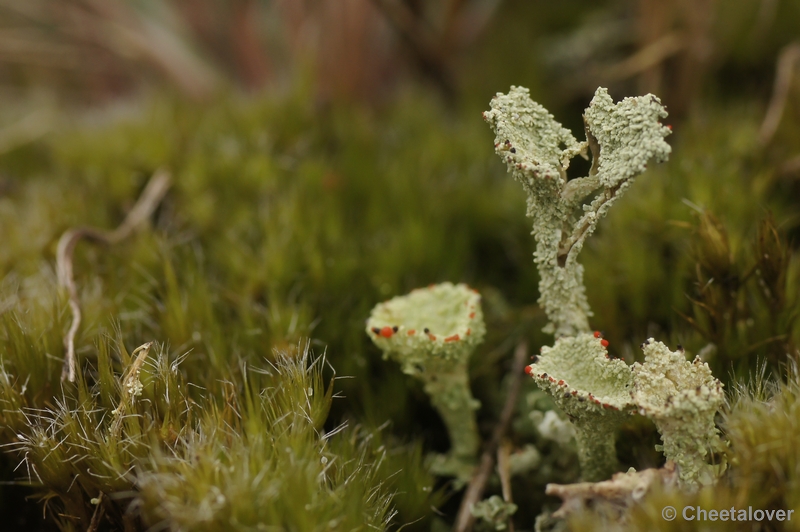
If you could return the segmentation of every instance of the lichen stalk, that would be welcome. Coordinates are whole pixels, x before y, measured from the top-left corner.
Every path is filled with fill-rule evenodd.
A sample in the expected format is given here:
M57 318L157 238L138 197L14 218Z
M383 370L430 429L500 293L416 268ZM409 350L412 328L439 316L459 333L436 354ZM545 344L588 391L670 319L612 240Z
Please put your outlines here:
M481 404L473 398L469 386L469 379L466 362L451 365L446 372L438 372L435 367L429 366L420 377L424 382L424 389L430 398L432 404L442 418L451 441L450 455L454 461L461 463L471 463L475 458L479 450L480 444L475 416L475 411Z
M578 456L582 478L586 481L596 482L610 478L614 473L620 470L620 465L616 455L615 444L617 430L622 423L622 419L615 419L610 423L597 423L593 421L579 420L574 423Z

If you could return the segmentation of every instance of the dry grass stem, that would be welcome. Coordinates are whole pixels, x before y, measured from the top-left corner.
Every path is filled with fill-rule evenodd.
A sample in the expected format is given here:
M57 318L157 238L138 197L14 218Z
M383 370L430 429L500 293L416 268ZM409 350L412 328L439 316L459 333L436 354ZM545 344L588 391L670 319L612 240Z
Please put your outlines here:
M91 227L80 227L67 230L58 241L56 261L59 285L67 289L69 304L73 318L64 341L66 351L61 380L74 382L76 377L75 337L80 326L82 315L76 285L74 280L73 259L75 246L83 238L107 245L113 245L127 238L133 231L150 217L166 193L171 183L170 175L165 169L159 169L154 173L137 202L120 225L113 232Z
M503 499L507 503L513 503L509 457L511 452L511 444L508 440L504 440L497 450L497 467L498 475L500 479ZM508 527L509 532L514 532L513 520L509 518Z

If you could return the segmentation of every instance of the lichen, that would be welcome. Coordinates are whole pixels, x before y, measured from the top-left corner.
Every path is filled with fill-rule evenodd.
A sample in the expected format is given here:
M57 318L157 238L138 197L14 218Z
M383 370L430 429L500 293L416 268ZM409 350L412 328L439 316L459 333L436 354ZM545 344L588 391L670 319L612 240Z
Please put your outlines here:
M559 338L553 347L543 347L540 354L526 370L534 379L538 385L552 396L557 404L569 417L575 427L582 474L585 480L595 481L607 478L619 468L614 445L617 428L635 409L630 395L633 388L631 369L623 360L609 358L603 339L597 334L581 334L574 337Z
M536 427L541 436L546 439L551 440L562 445L569 443L575 436L575 431L574 426L567 421L562 419L555 411L550 410L543 414L539 411L535 411L531 414L539 414L532 417L536 422Z
M643 346L645 357L644 364L637 363L633 365L634 385L632 396L642 414L654 420L662 438L664 455L677 464L680 484L687 488L713 484L719 476L721 466L709 464L706 459L710 452L721 450L722 446L714 418L724 399L721 382L713 377L709 366L697 357L691 362L686 360L683 350L671 351L662 343L650 338Z
M516 504L504 501L501 497L494 495L487 499L480 501L472 506L470 510L473 516L480 519L481 529L500 531L507 530L509 521L518 508Z
M385 358L391 358L400 364L403 372L423 381L425 390L446 425L451 443L451 450L448 456L438 458L433 465L434 471L466 480L470 476L480 443L474 412L480 404L474 399L469 388L468 362L473 350L483 339L485 331L479 293L463 284L456 285L447 282L412 291L407 295L393 298L376 306L367 322L366 331L376 345L383 350Z
M611 206L631 184L634 177L644 171L649 160L664 161L670 153L670 147L663 139L671 130L658 122L667 115L658 98L652 95L625 99L615 105L605 89L598 88L584 116L587 141L579 142L540 105L530 99L528 89L513 86L507 95L498 93L484 117L496 133L495 150L506 163L509 171L523 186L528 195L528 216L533 217L533 232L537 245L534 257L540 276L540 303L550 321L545 330L559 336L570 336L590 330L588 320L591 315L583 282L583 268L576 260L585 241ZM566 172L573 157L579 154L587 157L587 149L592 154L592 165L588 176L568 181Z
M531 100L527 89L513 86L508 94L497 93L484 117L496 133L495 150L506 163L509 173L522 184L528 195L527 213L533 220L533 234L537 243L534 260L539 272L540 304L550 320L544 331L556 334L556 344L552 349L544 348L541 359L529 367L539 386L547 390L575 424L580 460L584 478L591 480L607 478L617 467L614 445L615 431L633 406L629 396L632 386L630 368L623 362L608 359L603 339L589 333L590 311L583 282L583 267L576 261L586 239L594 232L599 222L630 185L634 177L645 171L650 160L665 161L672 149L664 140L671 130L658 121L668 115L659 99L652 95L625 99L615 104L605 88L598 88L584 115L586 141L579 142L540 105ZM569 180L566 172L573 157L579 154L587 158L590 152L592 165L587 176Z

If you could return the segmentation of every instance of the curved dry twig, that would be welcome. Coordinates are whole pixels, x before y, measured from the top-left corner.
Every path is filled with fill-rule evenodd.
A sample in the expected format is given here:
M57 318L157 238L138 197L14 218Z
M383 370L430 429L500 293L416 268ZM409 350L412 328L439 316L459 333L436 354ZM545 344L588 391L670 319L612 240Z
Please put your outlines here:
M112 231L108 231L92 227L80 227L67 230L60 238L57 246L56 263L59 286L66 288L73 319L63 342L66 350L61 380L75 381L76 373L76 362L74 341L81 322L82 316L73 269L73 258L75 246L82 238L108 245L113 245L128 237L133 231L150 217L165 195L171 183L170 174L164 169L159 169L154 173L137 202L120 225Z

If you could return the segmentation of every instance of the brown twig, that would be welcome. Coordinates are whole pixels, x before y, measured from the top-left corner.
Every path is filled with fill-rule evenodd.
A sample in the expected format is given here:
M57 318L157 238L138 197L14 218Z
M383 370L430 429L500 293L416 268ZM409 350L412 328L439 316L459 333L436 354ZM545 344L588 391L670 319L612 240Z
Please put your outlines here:
M789 93L793 72L800 59L800 43L794 42L783 48L778 57L773 93L765 116L759 132L759 141L762 146L767 145L773 137L781 120Z
M101 492L97 500L96 507L89 525L86 532L96 532L99 526L100 522L104 515L105 511L104 504L103 505L105 494Z
M170 175L165 169L159 169L154 173L137 202L120 225L113 232L91 227L80 227L67 230L59 239L56 256L56 263L59 285L67 290L73 320L64 339L66 352L62 372L61 380L75 381L76 374L75 339L82 317L76 285L74 280L73 259L75 246L83 238L107 245L113 245L128 237L135 229L149 218L166 193L171 183Z
M522 382L523 370L527 357L527 343L523 341L516 346L511 373L512 377L511 383L502 412L490 440L484 450L478 468L470 482L461 503L454 528L454 532L469 532L472 528L475 519L471 512L472 506L480 501L494 466L494 456L510 424L516 405Z
M408 44L416 59L422 71L436 83L446 97L451 98L456 94L455 84L442 51L442 45L439 38L423 24L411 10L404 4L395 0L372 0L373 4L378 8Z
M497 469L500 480L503 499L507 503L513 503L511 484L510 477L511 477L510 470L509 458L511 450L511 445L509 441L504 440L497 450ZM513 521L509 516L508 527L509 532L515 532Z

